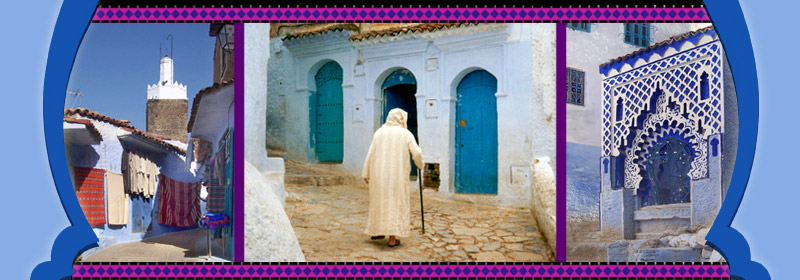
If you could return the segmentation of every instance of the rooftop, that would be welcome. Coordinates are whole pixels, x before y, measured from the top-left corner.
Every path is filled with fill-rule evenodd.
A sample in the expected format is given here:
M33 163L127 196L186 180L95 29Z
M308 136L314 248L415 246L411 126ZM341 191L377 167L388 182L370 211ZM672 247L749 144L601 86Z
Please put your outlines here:
M666 51L671 48L677 50L679 50L684 42L689 41L695 44L706 34L715 38L717 35L713 25L696 30L687 32L679 35L673 36L668 39L619 57L610 60L610 61L600 65L600 73L604 75L608 74L610 70L614 69L619 71L622 66L626 64L634 65L638 59L649 60L653 54L658 54L662 57Z
M159 145L168 149L185 155L186 151L179 147L168 142L173 140L171 139L141 130L133 126L126 120L119 120L109 117L97 112L84 108L71 108L64 110L64 121L68 122L75 121L85 124L85 121L73 118L76 115L91 119L108 123L121 128L153 143Z
M373 31L351 36L349 40L358 41L385 36L395 36L408 33L417 33L438 31L446 28L466 26L473 25L477 25L477 23L423 23L415 26L401 27L395 27L387 29Z

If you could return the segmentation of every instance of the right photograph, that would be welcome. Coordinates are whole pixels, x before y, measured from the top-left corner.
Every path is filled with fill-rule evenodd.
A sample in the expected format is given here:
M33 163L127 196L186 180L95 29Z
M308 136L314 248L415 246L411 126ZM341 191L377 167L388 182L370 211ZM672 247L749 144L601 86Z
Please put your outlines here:
M738 127L737 97L729 65L715 28L711 23L567 23L567 257L567 261L632 262L726 262L722 256L706 244L705 237L714 221L727 192L736 158Z

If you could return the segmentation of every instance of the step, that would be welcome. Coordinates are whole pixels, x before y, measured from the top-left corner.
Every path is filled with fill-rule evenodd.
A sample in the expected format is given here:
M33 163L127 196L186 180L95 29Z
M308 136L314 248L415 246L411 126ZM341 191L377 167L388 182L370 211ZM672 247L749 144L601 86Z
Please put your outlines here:
M634 211L634 220L639 221L644 220L667 219L691 219L691 203L681 203L679 204L673 204L649 206L642 207L641 209Z
M311 186L325 186L348 185L352 185L361 184L362 180L359 178L354 176L332 175L304 174L286 174L285 181L286 184L304 185Z
M691 226L691 203L682 203L680 204L675 204L648 206L642 208L634 212L634 219L637 225L636 239L647 239L658 238L665 233L679 233L686 232Z
M702 249L684 248L642 248L644 249L639 249L638 258L633 261L640 262L696 262L701 261Z
M608 243L602 242L569 242L567 248L567 261L582 262L607 262L607 251Z

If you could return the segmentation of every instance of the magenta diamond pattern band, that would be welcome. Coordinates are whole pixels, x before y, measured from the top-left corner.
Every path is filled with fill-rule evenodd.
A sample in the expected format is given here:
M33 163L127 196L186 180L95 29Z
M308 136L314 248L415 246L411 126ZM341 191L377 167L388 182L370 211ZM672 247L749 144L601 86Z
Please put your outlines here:
M421 21L430 22L453 21L543 21L548 22L571 21L649 21L653 22L696 21L710 21L705 8L104 8L100 7L96 11L92 21L97 22L133 22L168 21L211 22L220 21L243 22L278 21L327 21L331 22L364 21Z
M559 264L543 264L513 263L480 265L470 264L406 264L400 263L350 264L323 263L297 264L240 264L204 263L195 265L179 264L89 264L74 265L72 278L118 277L173 277L190 278L213 277L345 277L429 277L433 278L452 277L545 277L549 278L598 277L628 278L651 277L658 278L665 277L730 279L728 264L615 264L603 265L563 263Z

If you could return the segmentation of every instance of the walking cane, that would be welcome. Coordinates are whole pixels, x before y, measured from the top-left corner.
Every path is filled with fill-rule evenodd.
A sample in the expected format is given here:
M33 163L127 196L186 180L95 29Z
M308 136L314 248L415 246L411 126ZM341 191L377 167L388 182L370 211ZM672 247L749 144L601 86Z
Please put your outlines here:
M426 233L425 232L424 216L423 197L423 188L421 180L422 174L420 169L418 169L418 178L420 194L421 217L422 219L422 234Z

